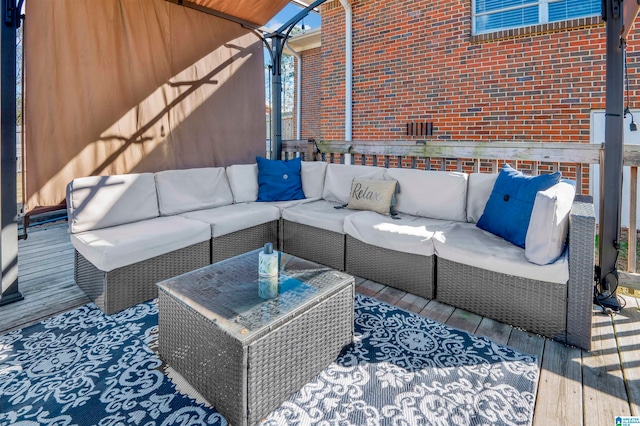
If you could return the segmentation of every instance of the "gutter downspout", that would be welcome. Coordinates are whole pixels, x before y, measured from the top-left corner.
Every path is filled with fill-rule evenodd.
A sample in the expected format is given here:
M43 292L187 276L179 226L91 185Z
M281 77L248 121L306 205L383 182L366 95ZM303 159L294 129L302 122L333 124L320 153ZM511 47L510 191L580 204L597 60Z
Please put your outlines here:
M287 42L285 46L290 53L295 57L298 65L298 71L294 74L296 74L296 139L300 141L301 133L301 86L302 60L301 55L291 48Z
M348 142L352 141L352 76L353 72L352 55L352 9L348 0L339 0L345 11L345 67L345 141ZM346 153L344 159L346 164L351 164L351 153Z

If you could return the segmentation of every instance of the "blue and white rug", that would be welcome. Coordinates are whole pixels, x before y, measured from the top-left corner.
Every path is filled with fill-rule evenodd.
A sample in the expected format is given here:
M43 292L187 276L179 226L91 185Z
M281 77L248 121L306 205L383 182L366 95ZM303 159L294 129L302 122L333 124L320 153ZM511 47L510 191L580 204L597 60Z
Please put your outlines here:
M370 298L356 294L355 307L355 342L331 365L265 419L265 425L313 424L342 425L528 425L532 420L538 371L535 358ZM0 425L217 425L226 425L226 420L214 409L180 392L164 372L165 368L155 352L157 341L157 306L152 302L135 306L109 318L92 303L29 327L0 336Z

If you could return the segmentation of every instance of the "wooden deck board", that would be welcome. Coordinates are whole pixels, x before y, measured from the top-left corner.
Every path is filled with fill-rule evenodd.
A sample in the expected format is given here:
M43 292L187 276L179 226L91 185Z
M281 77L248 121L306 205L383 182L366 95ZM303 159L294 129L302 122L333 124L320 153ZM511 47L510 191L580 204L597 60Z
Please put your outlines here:
M538 365L540 367L542 363L545 341L545 339L538 335L518 329L513 329L510 335L507 345L526 354L536 356Z
M482 318L480 323L475 332L475 334L486 337L495 342L503 345L507 344L511 333L513 328L507 324L501 323L492 319L488 318Z
M640 416L640 316L638 300L632 297L625 297L626 307L621 313L616 315L613 319L617 342L622 363L623 370L631 412L632 416Z
M583 354L583 372L584 425L589 426L599 426L611 423L616 416L630 416L630 411L625 386L623 380L622 368L618 352L611 318L602 314L594 314L592 322L593 343L591 352Z
M397 306L412 312L418 313L428 304L429 300L419 296L410 293L406 293L396 304Z
M482 319L481 316L471 312L462 309L456 308L452 314L446 322L446 324L452 327L469 332L470 333L474 333L478 327Z
M356 286L356 291L366 296L374 297L377 293L381 291L385 286L381 284L371 281L367 280Z
M593 315L594 348L590 354L448 305L426 299L361 278L356 276L356 291L364 295L371 296L443 323L481 335L525 353L536 356L540 369L533 425L590 425L613 424L614 415L640 415L640 315L637 298L626 297L627 307L612 320L607 316ZM12 329L23 327L86 303L90 300L75 284L73 274L73 249L68 236L66 223L30 231L28 239L19 241L19 287L26 300L0 307L0 334Z
M445 323L451 315L455 309L452 306L444 304L434 300L432 300L418 313L435 321Z
M534 414L534 426L544 426L554 424L560 419L575 419L569 424L576 425L582 424L582 355L580 349L570 348L553 341L547 341L545 345L536 401L536 408Z
M403 291L390 287L386 287L376 294L375 297L380 300L390 304L395 304L401 300L407 293Z

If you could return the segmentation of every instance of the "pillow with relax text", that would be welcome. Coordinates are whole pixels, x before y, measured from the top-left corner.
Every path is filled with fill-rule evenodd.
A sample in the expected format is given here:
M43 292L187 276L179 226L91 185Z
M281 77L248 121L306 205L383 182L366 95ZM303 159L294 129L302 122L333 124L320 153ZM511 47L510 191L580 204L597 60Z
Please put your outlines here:
M350 209L359 210L367 210L376 212L385 215L390 215L390 210L393 204L393 200L397 185L397 180L370 179L362 178L353 178L352 183L349 201L346 207Z
M533 177L524 175L505 163L499 174L483 213L477 223L477 227L501 237L517 246L524 248L531 215L538 191L543 191L560 182L561 173L557 172Z
M304 199L305 195L302 188L301 173L301 158L297 158L289 161L275 160L270 160L260 157L256 157L258 168L258 202L284 201Z

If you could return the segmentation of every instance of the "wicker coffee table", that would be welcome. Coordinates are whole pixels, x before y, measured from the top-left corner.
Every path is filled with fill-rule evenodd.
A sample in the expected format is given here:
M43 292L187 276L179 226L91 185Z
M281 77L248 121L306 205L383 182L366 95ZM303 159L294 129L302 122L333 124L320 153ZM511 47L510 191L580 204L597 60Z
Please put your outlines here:
M348 275L281 252L279 276L269 279L258 279L258 249L159 283L159 351L162 358L188 381L233 425L254 424L268 414L330 364L353 339L354 279Z

